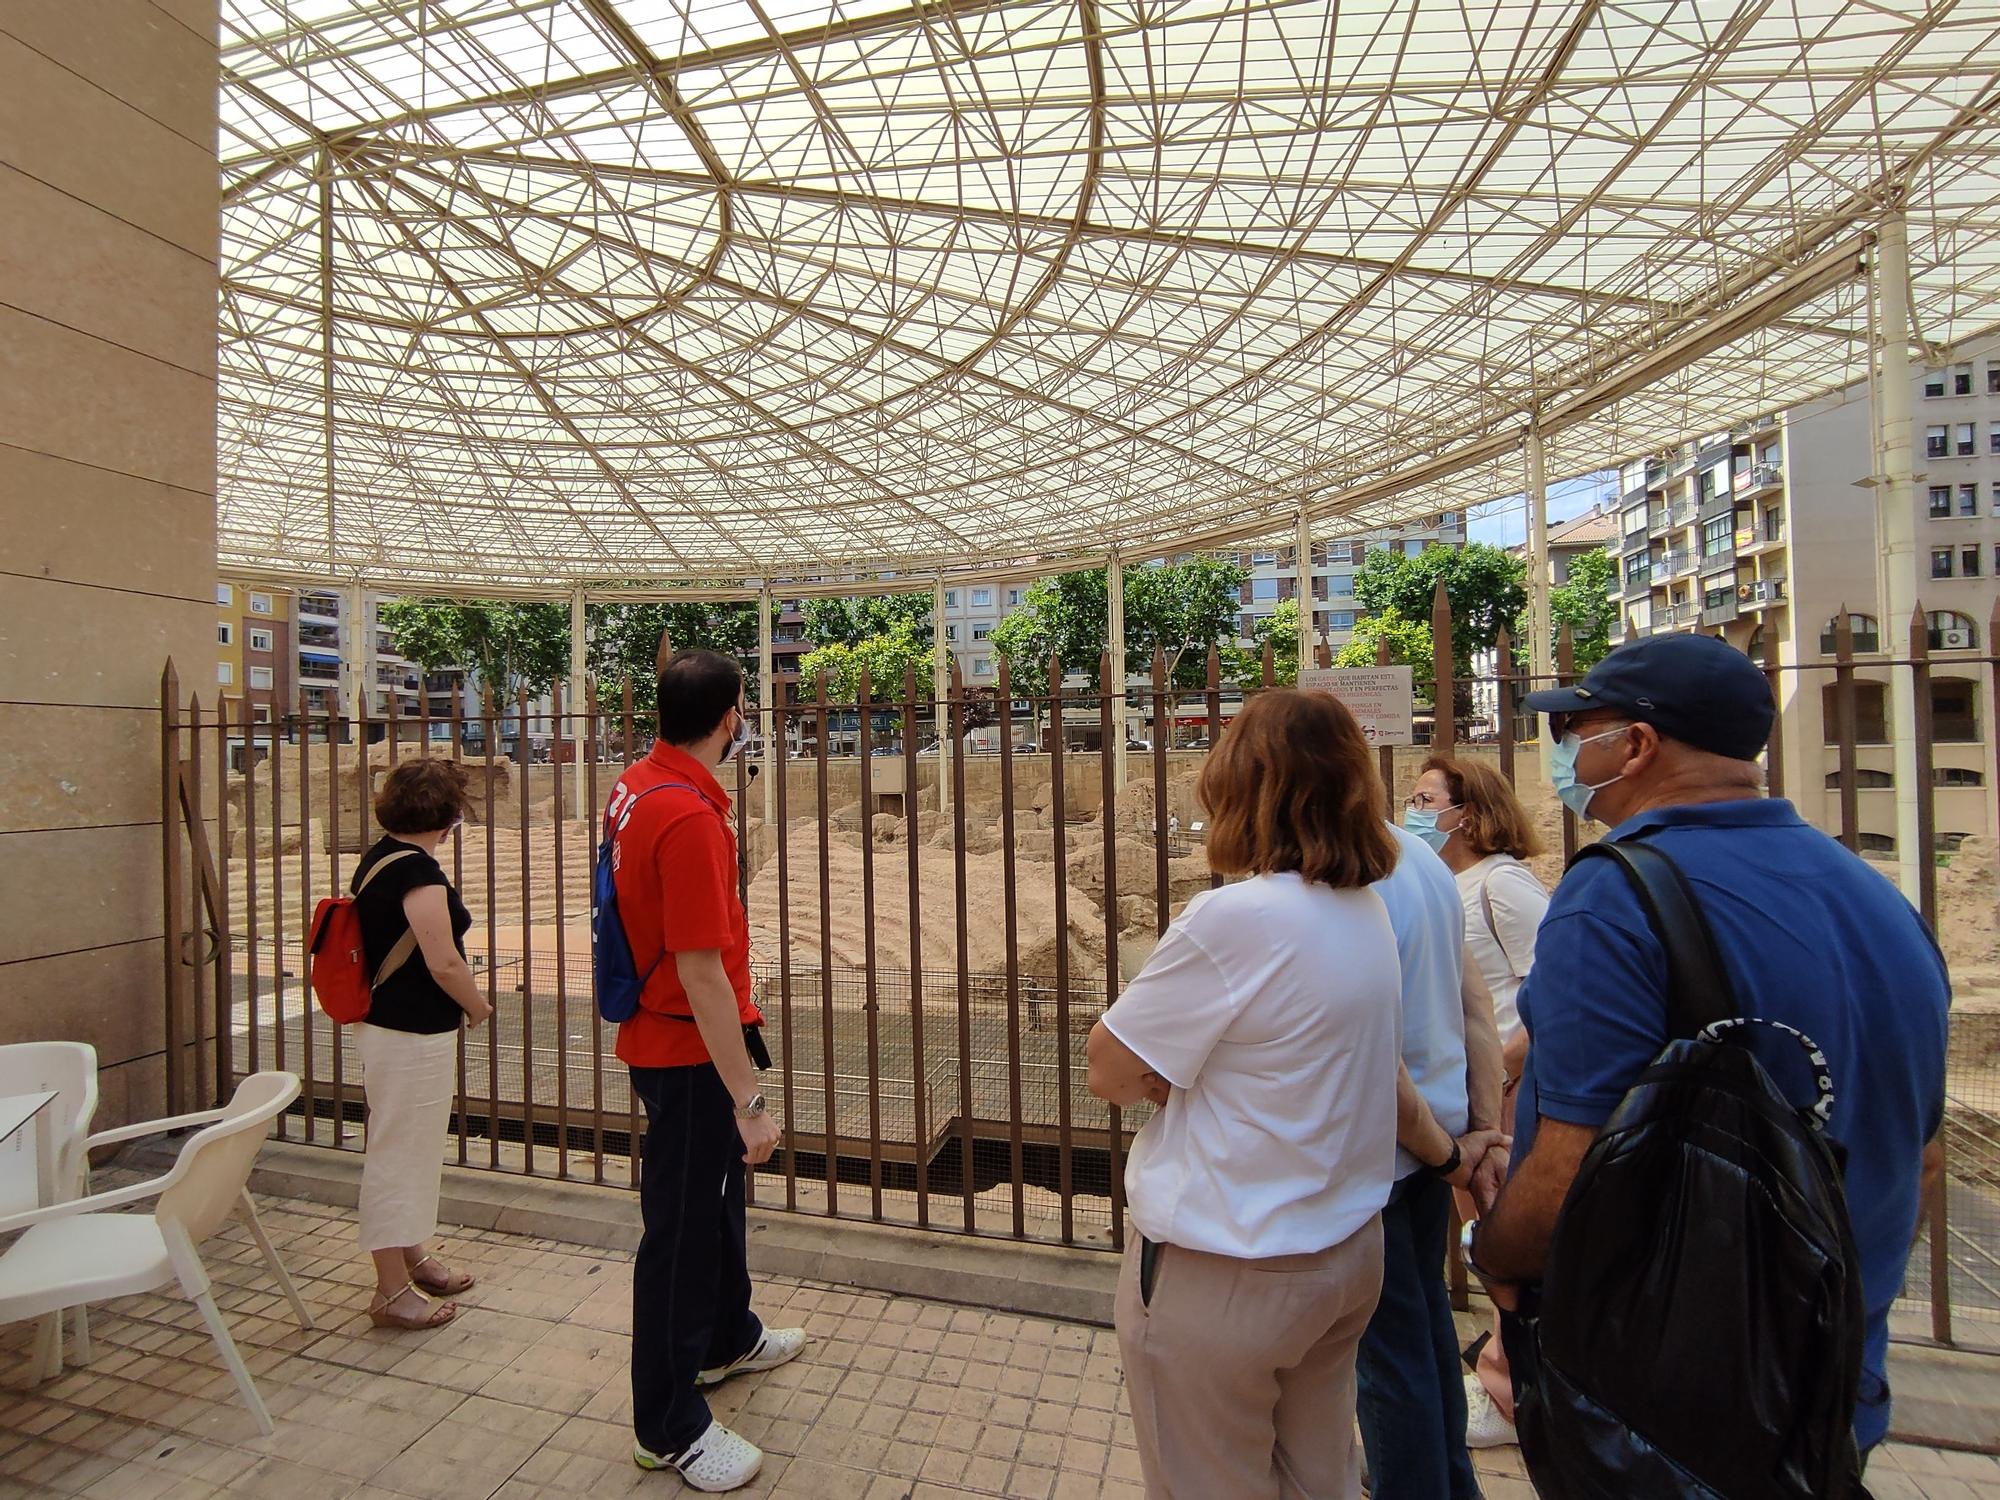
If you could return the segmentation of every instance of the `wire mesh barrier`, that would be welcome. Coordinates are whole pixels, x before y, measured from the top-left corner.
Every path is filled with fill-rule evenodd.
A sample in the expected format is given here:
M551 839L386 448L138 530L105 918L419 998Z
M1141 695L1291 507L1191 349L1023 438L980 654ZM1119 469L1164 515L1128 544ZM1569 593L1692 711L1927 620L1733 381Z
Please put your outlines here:
M909 678L895 695L762 707L760 750L728 767L757 991L775 1064L765 1087L786 1128L785 1146L751 1183L758 1204L962 1232L1118 1248L1124 1242L1123 1161L1145 1112L1110 1109L1086 1090L1088 1029L1187 899L1216 883L1202 852L1196 781L1208 751L1133 740L1127 725L1204 722L1212 745L1242 702L1211 659L1193 682L1172 680L1156 658L1150 684L1118 693L1053 672L1024 694L1003 670L996 689L919 697ZM238 705L185 704L169 672L162 705L163 792L177 836L164 840L169 1112L215 1097L259 1065L292 1069L306 1084L286 1138L356 1148L364 1134L357 1065L346 1041L311 1005L305 935L315 901L340 889L374 838L372 790L402 757L456 755L471 773L472 806L439 855L475 918L465 947L496 1018L462 1038L449 1159L471 1166L617 1185L636 1184L641 1123L609 1028L592 1007L587 898L598 816L624 766L650 743L629 696L607 705L594 690L537 716L523 698L472 719L294 717L252 724ZM1932 653L1921 621L1900 657L1841 620L1821 661L1766 665L1784 711L1767 760L1768 786L1903 885L1938 930L1958 984L1945 1130L1946 1190L1927 1205L1905 1299L1903 1331L1971 1344L2000 1344L2000 942L1995 932L1993 656ZM1434 674L1453 682L1417 719L1458 756L1489 758L1516 787L1549 852L1531 863L1547 885L1586 833L1553 797L1517 702L1531 684L1518 673L1453 678L1447 628ZM1379 749L1388 813L1431 750L1419 745ZM1556 677L1576 676L1565 637Z

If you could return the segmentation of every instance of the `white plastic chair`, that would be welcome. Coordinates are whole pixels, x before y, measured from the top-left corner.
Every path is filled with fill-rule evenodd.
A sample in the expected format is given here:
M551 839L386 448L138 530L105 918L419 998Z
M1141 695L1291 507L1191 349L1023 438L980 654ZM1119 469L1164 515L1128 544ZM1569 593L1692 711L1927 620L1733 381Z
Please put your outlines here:
M54 1092L58 1097L44 1109L35 1127L54 1131L55 1181L48 1186L52 1203L74 1199L88 1192L88 1130L98 1102L97 1061L94 1048L81 1042L42 1041L0 1046L0 1095ZM45 1323L37 1351L37 1368L52 1367L58 1374L62 1363L59 1312ZM87 1309L79 1304L74 1317L75 1355L80 1364L91 1358ZM26 1193L0 1192L0 1215L11 1214L38 1206L31 1183Z
M183 1294L196 1305L261 1432L272 1434L274 1425L213 1298L197 1246L240 1207L268 1267L289 1300L302 1328L313 1329L313 1321L261 1224L245 1184L269 1124L300 1093L300 1081L291 1073L268 1071L248 1076L224 1109L134 1125L91 1137L90 1145L107 1144L173 1129L204 1127L186 1141L172 1169L161 1178L0 1219L0 1232L27 1231L0 1256L0 1322L33 1318L76 1304L153 1291L177 1281ZM107 1212L150 1199L158 1199L150 1214Z

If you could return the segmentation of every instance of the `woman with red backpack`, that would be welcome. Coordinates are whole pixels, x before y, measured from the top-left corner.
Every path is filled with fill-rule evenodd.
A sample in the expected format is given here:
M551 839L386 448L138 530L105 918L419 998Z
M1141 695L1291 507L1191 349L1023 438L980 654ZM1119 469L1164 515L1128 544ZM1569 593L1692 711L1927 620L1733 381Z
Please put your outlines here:
M450 1123L458 1028L479 1025L493 1013L475 980L462 946L472 918L434 856L463 815L468 777L463 766L453 760L425 758L402 762L388 773L373 806L384 834L357 865L351 883L372 991L366 1017L352 1028L369 1113L359 1207L361 1247L372 1257L377 1287L368 1314L377 1327L423 1330L443 1326L457 1314L453 1298L472 1287L474 1277L444 1265L428 1246L437 1226L443 1139Z

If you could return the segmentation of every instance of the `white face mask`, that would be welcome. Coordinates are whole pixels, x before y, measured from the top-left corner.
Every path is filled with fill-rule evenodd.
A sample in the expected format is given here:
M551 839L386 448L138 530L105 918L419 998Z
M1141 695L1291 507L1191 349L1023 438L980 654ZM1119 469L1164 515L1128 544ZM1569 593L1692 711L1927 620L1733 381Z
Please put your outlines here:
M738 709L738 723L734 730L719 759L718 765L726 765L740 753L749 740L750 733L747 717Z
M1597 791L1625 777L1623 771L1601 782L1585 784L1577 779L1576 763L1582 746L1624 734L1629 726L1620 727L1582 738L1573 733L1566 733L1556 742L1551 759L1551 783L1559 799L1579 817L1589 817L1588 809Z

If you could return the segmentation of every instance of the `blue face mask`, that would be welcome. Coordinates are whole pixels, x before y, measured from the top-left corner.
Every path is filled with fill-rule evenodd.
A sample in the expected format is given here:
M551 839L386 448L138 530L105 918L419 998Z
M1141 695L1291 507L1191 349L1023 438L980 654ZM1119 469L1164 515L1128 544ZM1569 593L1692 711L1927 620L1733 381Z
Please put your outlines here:
M1447 831L1437 828L1438 819L1443 811L1455 810L1456 804L1436 810L1405 809L1402 819L1402 826L1408 832L1419 838L1435 852L1441 852L1456 830Z
M1583 739L1572 733L1563 735L1556 743L1551 754L1551 783L1560 801L1579 817L1589 817L1588 808L1597 791L1623 778L1623 772L1594 784L1580 782L1577 778L1576 763L1583 745L1624 734L1626 728L1622 726Z

